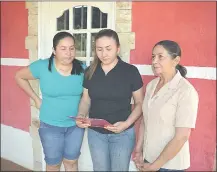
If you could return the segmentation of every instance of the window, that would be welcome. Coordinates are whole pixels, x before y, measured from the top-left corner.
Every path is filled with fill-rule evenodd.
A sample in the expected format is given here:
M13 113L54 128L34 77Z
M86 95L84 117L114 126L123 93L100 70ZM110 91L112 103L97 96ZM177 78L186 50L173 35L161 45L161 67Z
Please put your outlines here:
M97 32L103 28L107 28L108 26L108 15L107 13L103 13L98 7L81 5L80 6L76 6L66 10L62 13L62 15L57 18L56 19L56 30L57 32L62 31L67 31L71 33L75 37L76 45L76 58L82 61L85 61L87 66L89 66L94 56L94 39Z

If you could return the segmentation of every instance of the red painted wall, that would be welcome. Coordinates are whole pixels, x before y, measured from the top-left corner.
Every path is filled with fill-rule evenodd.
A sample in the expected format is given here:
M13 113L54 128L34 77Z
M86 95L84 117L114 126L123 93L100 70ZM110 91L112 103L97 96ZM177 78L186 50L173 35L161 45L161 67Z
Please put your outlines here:
M27 10L25 7L25 2L1 2L1 58L28 58L28 52L25 48L25 39L28 34L28 15ZM31 123L30 104L30 98L16 85L14 77L16 72L19 67L13 66L5 66L1 65L1 123L7 125L27 131L29 131L30 121Z
M196 170L207 171L212 171L214 163L215 150L216 144L216 81L197 79L189 79L189 80L194 86L198 92L199 94L199 102L198 115L196 127L192 132L190 140L191 163L191 168L188 170L193 170L198 171Z
M181 60L181 64L189 66L197 66L216 67L216 2L133 2L132 9L132 29L135 34L136 39L135 42L135 50L131 50L131 57L130 62L133 64L151 64L151 54L153 45L159 41L165 39L169 39L177 41L180 45L183 51ZM198 117L196 127L193 131L190 139L191 157L191 168L188 170L196 170L211 171L213 167L216 143L216 81L197 79L189 79L190 81L195 87L199 94L200 103L199 101ZM152 76L143 76L144 86L154 77Z
M28 11L25 7L25 2L1 2L1 57L6 58L28 58L28 52L25 48L25 39L28 34Z
M1 123L10 126L27 131L29 131L30 121L31 123L30 103L30 98L19 88L15 82L14 75L15 77L15 73L19 68L20 67L5 66L1 66Z
M132 50L131 55L131 63L136 64L150 64L151 56L151 51L154 44L161 40L167 39L171 39L177 41L180 45L183 51L181 62L182 64L190 66L210 66L215 67L216 63L216 3L214 2L134 2L132 8L133 12L132 25L132 29L136 34L136 41L135 50Z

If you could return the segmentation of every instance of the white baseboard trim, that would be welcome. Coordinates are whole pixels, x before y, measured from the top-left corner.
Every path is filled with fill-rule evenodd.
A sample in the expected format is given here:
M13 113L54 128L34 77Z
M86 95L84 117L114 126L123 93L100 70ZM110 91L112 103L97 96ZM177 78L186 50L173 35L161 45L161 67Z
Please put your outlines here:
M29 133L19 129L15 128L2 124L1 125L1 157L3 158L11 161L28 169L33 170L33 156L32 139Z

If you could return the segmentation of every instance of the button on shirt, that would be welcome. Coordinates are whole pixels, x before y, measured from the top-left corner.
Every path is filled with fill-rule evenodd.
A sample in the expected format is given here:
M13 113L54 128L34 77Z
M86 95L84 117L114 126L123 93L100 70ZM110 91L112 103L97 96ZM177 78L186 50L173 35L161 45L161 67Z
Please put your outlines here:
M173 79L162 87L155 96L152 96L158 83L160 78L156 78L149 83L146 88L146 92L143 104L143 112L145 125L143 153L144 157L147 161L151 163L155 161L159 156L168 143L172 140L175 134L175 128L178 127L195 128L198 106L198 94L194 87L177 71L177 72ZM186 169L190 167L190 161L189 142L187 141L175 157L166 163L162 168L171 169L181 170Z
M91 100L91 106L89 112L89 117L92 118L104 119L113 124L120 121L126 121L131 113L131 106L130 101L131 103L132 92L133 92L139 89L143 86L143 82L140 74L137 68L130 64L126 63L119 58L118 57L118 62L115 67L106 74L104 72L100 63L98 65L95 72L90 80L85 77L83 85L87 90ZM102 128L91 128L103 134L109 134L114 132L112 132Z

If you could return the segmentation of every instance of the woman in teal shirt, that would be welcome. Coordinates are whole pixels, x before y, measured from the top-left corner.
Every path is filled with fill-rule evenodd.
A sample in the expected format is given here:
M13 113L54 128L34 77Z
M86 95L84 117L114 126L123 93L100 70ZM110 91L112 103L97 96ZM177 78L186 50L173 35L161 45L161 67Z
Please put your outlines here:
M69 116L77 116L78 107L83 89L82 82L83 84L84 70L85 66L75 58L75 39L69 32L58 32L53 39L53 52L50 58L42 60L41 59L34 62L28 66L18 71L15 78L17 83L35 102L37 108L40 109L40 124L39 133L45 156L46 166L46 171L59 171L62 163L63 162L66 171L78 171L77 163L83 138L84 129L78 128L75 122L70 119ZM28 80L34 80L39 78L41 93L42 91L42 100L38 97L29 84Z

